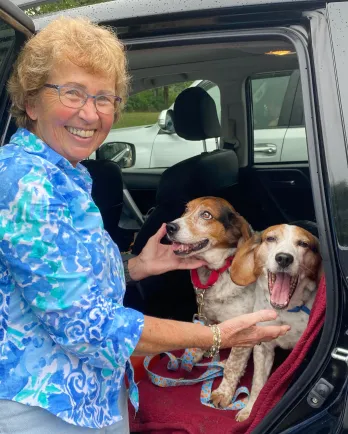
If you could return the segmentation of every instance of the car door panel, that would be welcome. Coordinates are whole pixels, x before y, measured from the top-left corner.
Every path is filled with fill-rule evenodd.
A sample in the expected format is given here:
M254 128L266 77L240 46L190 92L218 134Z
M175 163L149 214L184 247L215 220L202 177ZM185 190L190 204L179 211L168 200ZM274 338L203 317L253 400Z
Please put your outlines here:
M123 169L123 177L124 183L130 194L143 215L147 214L151 208L155 206L156 200L156 194L159 182L162 174L165 169L132 169Z
M293 162L297 161L301 162L308 161L307 141L304 127L291 127L287 129L284 140L280 161L285 162Z
M285 128L276 128L278 129L254 130L254 161L257 163L262 163L279 162L281 158L283 144L287 129Z
M268 212L274 216L274 221L270 222L271 224L282 223L289 223L300 220L304 220L315 221L315 217L312 191L309 174L309 168L306 163L301 165L288 165L256 166L252 167L254 184L259 184L262 188L264 196L264 202Z

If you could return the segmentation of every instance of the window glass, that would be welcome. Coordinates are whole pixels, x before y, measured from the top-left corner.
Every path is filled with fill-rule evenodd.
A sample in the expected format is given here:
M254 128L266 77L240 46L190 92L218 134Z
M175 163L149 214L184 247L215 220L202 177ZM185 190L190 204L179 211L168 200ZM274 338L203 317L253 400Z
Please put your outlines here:
M307 143L303 117L303 105L301 87L298 70L283 74L275 73L262 76L258 75L250 79L252 106L252 114L251 125L253 137L254 151L254 162L258 163L303 162L308 161Z
M192 81L189 82L183 82L146 90L130 96L127 102L124 110L119 121L113 127L117 129L128 127L132 127L155 124L157 122L160 112L171 107L180 92L191 85Z
M254 129L262 129L277 128L279 119L290 78L290 74L285 76L256 78L252 78L252 93Z
M0 67L2 72L3 70L6 65L6 59L14 43L15 37L15 31L5 22L0 19Z
M128 100L124 111L119 120L114 126L104 143L111 143L120 142L133 144L135 151L135 164L132 169L159 168L166 168L200 153L204 150L202 141L187 141L178 136L175 132L173 122L172 111L175 100L180 93L189 86L200 86L214 99L220 121L221 117L220 90L216 84L206 80L197 80L188 82L182 82L143 91L131 96ZM206 142L208 150L216 149L216 139L208 139Z

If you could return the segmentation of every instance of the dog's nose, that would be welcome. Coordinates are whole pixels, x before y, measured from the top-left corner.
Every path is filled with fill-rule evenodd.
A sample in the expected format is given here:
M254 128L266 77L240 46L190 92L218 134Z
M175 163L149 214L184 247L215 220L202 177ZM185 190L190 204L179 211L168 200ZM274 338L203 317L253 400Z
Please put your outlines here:
M283 268L285 268L292 264L294 260L294 258L291 254L283 253L277 253L275 257L276 262Z
M172 223L167 223L166 226L167 234L170 235L174 235L179 229L179 225L177 223L171 222Z

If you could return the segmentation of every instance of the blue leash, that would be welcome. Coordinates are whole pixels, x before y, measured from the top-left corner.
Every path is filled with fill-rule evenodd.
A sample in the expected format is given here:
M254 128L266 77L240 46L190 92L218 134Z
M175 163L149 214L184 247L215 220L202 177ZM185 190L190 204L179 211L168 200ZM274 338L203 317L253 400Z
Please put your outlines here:
M160 387L167 387L191 385L201 382L203 382L200 396L200 400L203 405L217 409L211 402L212 387L214 379L223 375L224 367L224 363L220 362L218 356L209 363L198 363L194 366L209 368L197 378L191 379L185 379L183 378L177 379L161 376L150 371L149 368L149 364L153 357L154 356L147 356L144 361L144 366L152 383ZM187 349L181 358L176 358L173 354L166 352L165 354L169 357L169 361L167 367L168 370L176 371L179 369L181 361L181 367L188 372L192 371L193 365L192 361L194 357L195 349L191 350ZM237 390L230 404L222 410L239 410L245 407L246 403L241 400L237 400L239 396L243 394L249 396L249 390L245 387L240 387Z
M191 385L201 382L203 382L200 396L200 400L203 405L217 409L211 402L212 387L214 379L223 376L224 367L224 363L220 362L218 354L211 362L205 363L198 363L194 365L194 360L196 352L196 349L186 349L181 358L178 358L169 352L165 352L169 359L167 366L167 369L173 371L177 371L180 367L186 371L191 372L194 366L202 367L207 367L206 372L194 379L185 379L183 378L177 379L161 376L150 371L149 369L149 365L154 356L147 356L144 360L144 366L152 383L160 387L169 387ZM222 410L239 410L244 408L246 399L241 400L237 400L240 395L245 395L249 398L249 390L245 387L240 387L237 390L230 404ZM295 307L286 311L296 313L302 311L309 315L311 311L307 306L304 305Z
M305 312L306 314L310 315L311 310L306 306L304 305L300 305L302 306L296 306L293 308L286 311L288 312L297 313L301 311Z

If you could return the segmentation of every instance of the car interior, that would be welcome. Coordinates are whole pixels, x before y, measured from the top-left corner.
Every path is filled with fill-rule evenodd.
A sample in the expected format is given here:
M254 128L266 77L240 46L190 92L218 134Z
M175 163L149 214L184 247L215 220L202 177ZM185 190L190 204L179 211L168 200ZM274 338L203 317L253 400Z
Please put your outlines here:
M297 70L298 66L297 56L289 42L268 40L231 43L178 46L137 50L134 46L128 52L130 69L132 77L132 94L145 90L182 81L205 79L218 84L221 96L221 126L218 117L217 109L211 97L201 88L188 88L179 95L174 103L173 116L176 133L187 141L202 140L202 153L166 168L138 169L124 169L122 175L117 163L105 160L83 162L90 171L95 183L92 194L101 211L105 226L121 250L138 254L152 235L158 230L162 223L173 220L181 215L188 201L200 196L218 196L227 199L250 224L254 230L261 230L273 224L294 222L315 231L315 216L307 161L270 164L253 164L253 141L252 102L250 96L250 78L263 74ZM147 314L159 317L190 321L196 309L196 304L189 273L184 271L174 271L165 275L148 278L126 292L125 304ZM221 137L217 150L204 152L203 140L217 137ZM140 214L144 217L144 223L140 225L124 225L124 220ZM123 213L119 213L122 199L130 196L133 200L123 204ZM120 218L123 223L119 228Z
M82 162L88 169L93 180L92 196L101 213L105 228L122 252L139 254L150 237L155 234L161 225L177 218L183 213L187 202L195 198L205 196L217 196L228 200L256 232L278 223L298 224L318 236L316 223L308 161L293 161L270 163L266 158L264 163L254 162L254 134L251 78L299 70L299 64L294 47L287 41L279 39L256 39L234 42L202 42L198 45L177 41L159 46L144 47L135 43L128 47L128 58L131 77L131 94L176 83L198 80L209 80L219 87L222 107L218 107L203 88L187 88L176 99L172 114L176 133L188 142L196 140L202 141L202 153L168 167L122 169L115 161L100 159L91 159ZM197 307L189 271L173 271L160 276L151 277L128 286L123 303L148 315L191 322ZM204 141L211 138L219 138L215 151L205 152ZM6 143L16 128L11 120L4 142ZM295 112L296 100L290 110L303 121L303 112ZM293 381L300 376L307 364L302 364ZM303 100L300 88L295 98ZM310 360L314 345L306 360Z
M108 161L85 162L86 166L97 164L107 166L115 172L115 182L107 179L108 189L97 193L98 177L104 175L104 169L91 174L96 183L93 193L97 205L106 200L105 191L110 199L109 205L100 207L106 227L121 250L139 254L149 238L158 230L162 223L172 221L183 213L187 202L200 196L217 196L228 200L256 231L262 230L274 224L283 223L297 224L317 235L308 160L282 163L254 163L253 130L253 110L250 83L250 77L298 69L298 60L293 48L288 42L267 40L234 43L193 45L138 50L134 47L128 51L129 61L132 78L132 93L182 81L205 79L217 84L221 95L221 125L214 101L203 89L187 88L176 99L172 113L176 133L187 141L202 140L202 153L166 168L138 169L123 169L122 175L117 163ZM197 309L189 271L172 271L160 276L153 276L127 287L124 304L156 317L190 321ZM204 139L220 137L216 151L204 152ZM139 213L144 217L144 223L126 226L124 220L134 221ZM312 347L306 363L302 363L293 380L300 376L311 357ZM278 351L276 365L284 359L284 351ZM123 190L123 211L120 216L120 195ZM290 53L282 56L270 53Z

